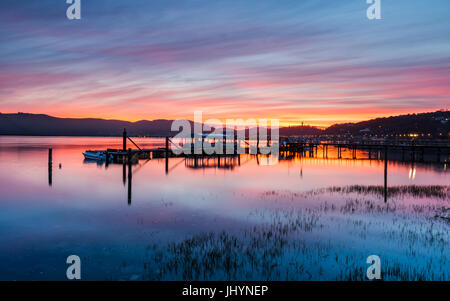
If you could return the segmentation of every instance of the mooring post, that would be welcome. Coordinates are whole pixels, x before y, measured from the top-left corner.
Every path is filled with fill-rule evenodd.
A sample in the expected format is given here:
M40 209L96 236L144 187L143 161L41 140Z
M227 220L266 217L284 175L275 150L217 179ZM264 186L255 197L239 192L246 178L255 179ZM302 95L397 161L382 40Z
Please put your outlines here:
M259 143L260 145L259 136L259 132L257 138L256 152L258 155L259 151Z
M165 173L168 174L168 165L169 149L169 137L166 136L165 145Z
M387 146L385 146L384 149L384 158L385 162L384 167L384 198L385 204L387 201L387 167L388 153Z
M105 155L105 167L107 168L109 164L109 154L108 150L106 150Z
M129 148L127 154L128 160L127 160L129 164L131 164L132 158L132 152L131 148Z
M51 165L52 165L52 148L49 148L48 153L48 164Z
M126 144L127 146L127 133L125 128L124 127L123 136L123 151L125 152L127 149Z
M48 182L49 186L52 186L52 148L49 148L48 155Z
M126 164L125 157L123 157L123 163L122 161L123 165L123 184L125 187L126 181Z
M169 151L169 137L166 137L165 142L165 153L166 157L168 157Z
M132 197L132 172L131 155L131 149L129 149L129 159L130 157L128 164L128 205L131 205Z

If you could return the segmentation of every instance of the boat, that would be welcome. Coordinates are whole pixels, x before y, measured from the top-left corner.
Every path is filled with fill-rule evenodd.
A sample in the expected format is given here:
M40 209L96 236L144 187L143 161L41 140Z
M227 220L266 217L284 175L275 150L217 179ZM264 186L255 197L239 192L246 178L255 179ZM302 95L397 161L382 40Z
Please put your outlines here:
M84 158L90 160L94 160L101 161L106 159L106 153L103 151L96 151L88 150L84 152L83 151Z

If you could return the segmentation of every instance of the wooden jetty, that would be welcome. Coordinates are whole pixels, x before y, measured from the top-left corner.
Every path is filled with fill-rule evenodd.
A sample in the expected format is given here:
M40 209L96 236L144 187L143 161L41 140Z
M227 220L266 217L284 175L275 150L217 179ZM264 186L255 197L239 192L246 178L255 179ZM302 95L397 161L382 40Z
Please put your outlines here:
M359 150L367 153L367 159L371 160L374 159L380 160L386 158L389 152L390 160L394 160L416 162L448 162L450 153L450 145L426 145L404 144L375 144L352 142L324 142L320 141L310 142L293 142L285 141L280 144L280 153L286 152L293 153L299 153L305 157L319 157L319 149L321 149L322 157L328 159L329 150L330 146L336 150L338 160L342 159L344 150L351 151L351 159L358 159L357 155Z
M449 162L450 146L446 145L387 144L365 143L350 141L324 141L318 140L300 141L289 138L282 138L272 143L278 143L279 153L271 155L278 155L279 160L292 160L299 157L319 158L337 160L384 160L384 201L387 202L387 177L388 159L392 161L397 160L415 162L424 162L429 158L428 162ZM156 158L164 158L166 175L169 171L169 158L176 157L182 157L186 167L195 169L200 168L215 168L232 169L241 165L241 152L237 152L238 148L246 154L254 155L259 165L259 140L251 145L248 140L239 140L233 138L232 154L227 154L225 142L223 154L207 153L203 150L198 153L194 152L193 143L198 138L202 146L204 136L191 138L191 154L182 153L178 154L173 152L173 148L181 148L178 144L173 142L170 137L166 137L164 147L150 148L141 148L129 137L124 128L123 137L123 145L121 149L115 149L109 148L99 152L104 152L105 164L118 163L123 165L123 184L128 184L128 204L131 205L132 193L132 165L138 163L139 160L150 160ZM48 160L48 180L50 187L52 184L52 149L49 149ZM137 148L133 149L126 146L129 141ZM336 154L334 158L329 158L329 148L331 153ZM351 158L344 157L344 153L351 153ZM246 147L241 147L242 141Z
M379 160L387 158L388 154L390 160L408 161L415 162L448 162L450 151L450 145L426 145L404 144L385 144L337 141L335 142L315 140L307 141L296 141L291 138L281 138L278 142L280 157L284 159L293 158L299 155L305 157L318 158L321 152L322 158L329 158L329 149L333 148L338 160L344 158L343 152L351 152L351 159L360 159ZM183 152L173 152L174 148L182 149L178 144L173 142L169 137L165 137L165 146L156 148L140 148L127 134L125 129L123 135L123 145L122 149L107 149L103 151L106 155L106 164L113 163L129 163L134 164L141 160L147 160L157 158L184 157L190 162L193 162L192 166L207 166L208 164L199 163L200 161L214 158L220 167L221 160L239 157L241 153L248 154L260 154L259 141L254 145L250 145L248 140L238 140L232 138L233 143L231 155L227 150L224 142L222 154L216 153L207 153L202 149L199 153L194 151L194 143L196 138L192 138L190 142L192 148L190 154ZM126 147L129 140L135 147L134 149ZM203 143L204 137L201 135L199 143Z

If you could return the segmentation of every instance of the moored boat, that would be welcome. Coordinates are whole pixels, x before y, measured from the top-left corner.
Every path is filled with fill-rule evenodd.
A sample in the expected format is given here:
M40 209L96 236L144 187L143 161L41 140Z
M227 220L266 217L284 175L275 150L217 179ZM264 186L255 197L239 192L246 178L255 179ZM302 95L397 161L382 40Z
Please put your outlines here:
M106 158L106 153L103 151L96 151L88 150L82 153L84 154L85 159L94 160L105 160Z

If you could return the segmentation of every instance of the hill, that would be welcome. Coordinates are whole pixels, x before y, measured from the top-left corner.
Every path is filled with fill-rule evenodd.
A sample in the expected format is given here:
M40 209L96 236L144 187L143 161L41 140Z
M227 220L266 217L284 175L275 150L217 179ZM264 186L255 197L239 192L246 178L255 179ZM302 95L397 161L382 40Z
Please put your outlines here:
M59 136L121 136L125 127L130 136L172 136L177 133L170 130L173 121L162 119L150 121L145 120L134 122L88 118L58 118L47 115L22 113L12 114L0 114L0 135ZM406 134L415 133L434 136L448 136L450 129L450 112L442 110L430 113L412 114L375 119L354 123L335 124L323 130L312 126L297 126L280 128L280 136L321 135L343 135L347 134L354 135L375 135Z
M130 122L126 121L98 119L88 118L84 119L70 118L59 118L41 114L35 114L19 113L17 114L0 114L0 135L21 135L70 136L121 136L125 127L130 136L169 136L173 134L170 130L172 120L162 120Z

